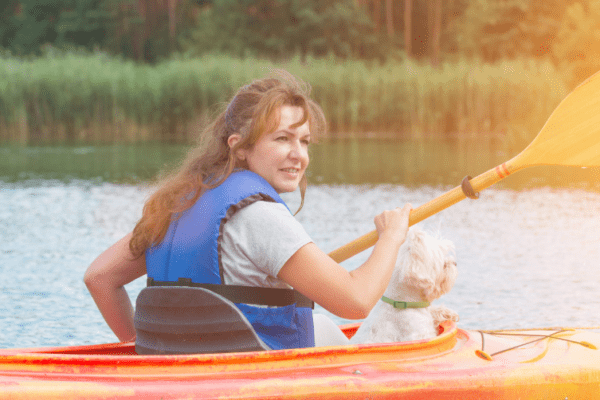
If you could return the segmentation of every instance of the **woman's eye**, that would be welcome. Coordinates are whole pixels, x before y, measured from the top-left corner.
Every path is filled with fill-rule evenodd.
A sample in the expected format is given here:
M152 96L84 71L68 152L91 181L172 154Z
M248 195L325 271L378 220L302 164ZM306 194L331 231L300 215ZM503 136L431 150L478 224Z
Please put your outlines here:
M287 136L279 136L281 137L277 137L276 140L281 141L286 141L288 140Z

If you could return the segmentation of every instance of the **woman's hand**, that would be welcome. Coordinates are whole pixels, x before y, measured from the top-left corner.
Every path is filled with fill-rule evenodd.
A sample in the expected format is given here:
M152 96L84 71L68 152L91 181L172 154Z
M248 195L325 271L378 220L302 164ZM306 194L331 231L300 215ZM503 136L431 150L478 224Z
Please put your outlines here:
M403 243L406 237L408 231L409 215L412 209L412 205L408 203L402 208L397 208L393 210L387 210L376 216L374 220L378 234L380 238L387 236L391 239L395 239Z

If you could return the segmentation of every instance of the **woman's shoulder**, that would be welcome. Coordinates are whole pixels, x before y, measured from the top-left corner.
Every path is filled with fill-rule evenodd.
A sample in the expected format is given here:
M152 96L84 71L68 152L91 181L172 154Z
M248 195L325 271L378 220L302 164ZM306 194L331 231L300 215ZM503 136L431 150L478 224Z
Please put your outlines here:
M289 224L296 220L285 205L276 202L268 201L257 201L238 210L232 217L230 221L236 220L239 222L243 221L267 226L271 224L284 222L285 224Z
M288 215L293 216L285 205L277 202L271 201L260 201L256 201L241 209L240 211L245 211L251 213L258 213L262 212L279 214L280 213L284 213Z
M255 232L264 230L264 234L269 234L275 232L287 231L291 230L300 233L305 234L302 224L295 218L284 204L270 201L256 201L236 211L229 219L225 225L230 229L250 230Z

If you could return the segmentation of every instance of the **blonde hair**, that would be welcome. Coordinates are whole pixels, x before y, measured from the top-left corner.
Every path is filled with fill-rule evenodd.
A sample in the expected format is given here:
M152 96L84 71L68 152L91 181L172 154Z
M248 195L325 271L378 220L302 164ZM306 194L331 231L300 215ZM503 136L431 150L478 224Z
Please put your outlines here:
M303 118L293 126L300 126L308 121L312 141L326 131L326 121L320 106L309 97L310 86L285 71L276 71L273 76L255 81L239 89L226 108L202 132L197 145L189 151L181 166L162 179L158 188L145 203L142 216L136 225L129 243L130 250L134 256L139 257L143 255L146 249L162 242L170 224L174 220L184 211L190 208L205 191L219 185L237 168L248 168L244 161L240 161L235 155L237 149L250 149L263 134L275 132L279 124L279 110L284 105L300 107L304 110ZM307 182L305 174L299 184L301 199L299 210L303 207ZM234 133L240 135L241 139L230 148L228 144L229 137Z

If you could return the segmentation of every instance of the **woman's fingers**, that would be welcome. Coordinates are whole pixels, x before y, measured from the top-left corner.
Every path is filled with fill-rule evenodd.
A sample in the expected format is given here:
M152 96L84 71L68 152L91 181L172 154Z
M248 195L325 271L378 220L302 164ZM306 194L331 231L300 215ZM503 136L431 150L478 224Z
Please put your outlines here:
M404 238L408 230L409 216L412 209L412 205L407 203L403 208L397 208L393 210L387 210L376 216L374 221L375 221L376 228L379 236L382 236L384 233L389 232L395 236Z

